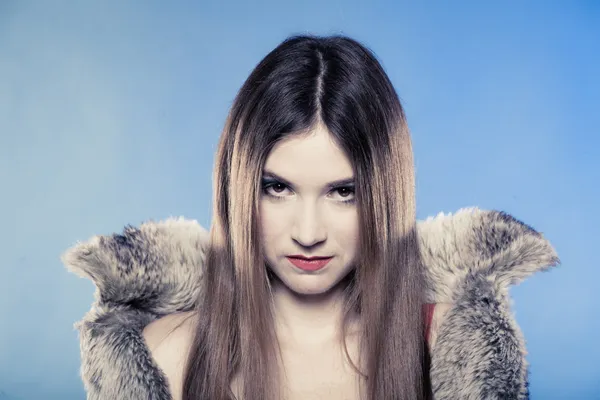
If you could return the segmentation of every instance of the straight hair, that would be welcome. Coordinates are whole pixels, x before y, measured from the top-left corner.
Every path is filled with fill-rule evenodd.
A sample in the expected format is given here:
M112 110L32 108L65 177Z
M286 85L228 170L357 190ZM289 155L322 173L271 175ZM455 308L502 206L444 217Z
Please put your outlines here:
M343 340L351 313L360 315L360 353L365 361L362 369L349 360L360 375L361 398L371 400L388 399L411 400L429 398L431 394L423 311L425 283L416 230L415 187L412 145L404 112L394 87L373 52L356 40L340 35L326 36L298 35L287 38L258 63L239 91L230 110L218 145L213 176L213 221L210 228L210 242L204 265L201 294L196 309L198 323L187 362L183 390L183 400L230 400L236 398L231 388L234 377L240 377L240 397L245 400L275 400L281 398L282 385L278 365L279 356L271 305L270 279L260 241L259 209L262 170L271 149L281 140L308 132L321 123L350 159L355 175L360 247L355 268L346 279ZM345 340L343 346L349 359Z

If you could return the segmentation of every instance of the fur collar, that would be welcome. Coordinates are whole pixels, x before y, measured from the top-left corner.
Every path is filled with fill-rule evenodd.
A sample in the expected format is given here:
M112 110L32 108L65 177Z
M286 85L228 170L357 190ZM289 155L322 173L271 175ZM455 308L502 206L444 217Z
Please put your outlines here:
M438 332L437 341L432 353L431 375L435 399L528 399L528 386L525 341L510 309L508 287L518 283L535 272L545 270L558 264L559 260L551 244L532 228L503 212L467 208L448 215L441 213L418 223L421 249L428 276L428 302L444 302L453 304ZM141 335L143 328L153 320L170 313L191 310L199 290L198 285L209 233L195 221L178 218L172 218L161 222L148 221L138 227L126 226L122 234L94 237L67 250L61 258L70 271L92 280L96 286L95 300L90 311L75 326L79 330L82 362L81 375L90 400L120 398L166 400L171 399L165 376L154 363Z

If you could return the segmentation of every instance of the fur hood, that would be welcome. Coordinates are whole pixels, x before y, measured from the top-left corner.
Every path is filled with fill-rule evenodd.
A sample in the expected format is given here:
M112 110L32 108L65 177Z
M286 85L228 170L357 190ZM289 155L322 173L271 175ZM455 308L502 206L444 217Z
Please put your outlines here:
M506 213L468 208L449 215L442 214L417 222L421 249L428 279L427 300L431 303L452 303L438 332L437 341L432 351L431 377L435 399L525 399L529 397L525 340L510 310L509 287L538 271L542 271L558 264L559 260L551 245L541 234ZM153 361L142 337L142 329L152 321L167 314L192 309L197 295L209 233L195 221L178 218L172 218L161 222L148 221L138 227L126 226L122 234L94 237L67 250L61 258L70 271L92 280L96 287L95 300L90 311L74 326L80 331L81 374L89 399L122 399L167 400L171 398L165 376Z

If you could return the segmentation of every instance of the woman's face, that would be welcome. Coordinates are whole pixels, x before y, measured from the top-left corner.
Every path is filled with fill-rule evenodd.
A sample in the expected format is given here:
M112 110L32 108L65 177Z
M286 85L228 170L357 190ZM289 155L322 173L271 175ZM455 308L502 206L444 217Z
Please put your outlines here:
M332 141L326 128L319 126L308 135L293 136L277 144L267 158L263 172L262 191L260 202L260 217L263 248L268 266L286 287L299 294L320 294L326 292L342 280L354 267L358 242L358 217L355 197L352 165L341 149ZM293 255L331 257L328 263L319 269L297 266L288 257Z

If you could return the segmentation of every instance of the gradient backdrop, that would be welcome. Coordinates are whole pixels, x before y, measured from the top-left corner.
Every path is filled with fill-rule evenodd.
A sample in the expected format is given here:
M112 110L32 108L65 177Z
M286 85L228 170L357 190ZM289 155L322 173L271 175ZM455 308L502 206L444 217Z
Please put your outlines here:
M362 41L377 53L402 98L413 134L417 171L419 218L468 206L504 210L543 232L554 243L564 264L550 273L538 274L512 290L515 314L528 342L532 399L600 399L600 347L596 338L600 329L597 293L600 277L598 257L592 252L599 244L600 156L600 1L524 2L455 2L451 8L443 2L359 1L228 1L177 2L145 1L0 1L0 8L0 213L5 227L0 234L1 267L0 292L0 399L83 399L85 395L79 376L79 343L73 325L89 308L93 300L93 283L68 273L59 260L60 253L80 240L121 230L124 225L176 215L194 218L208 228L211 218L211 175L215 147L229 107L239 87L257 62L290 33L345 33Z

